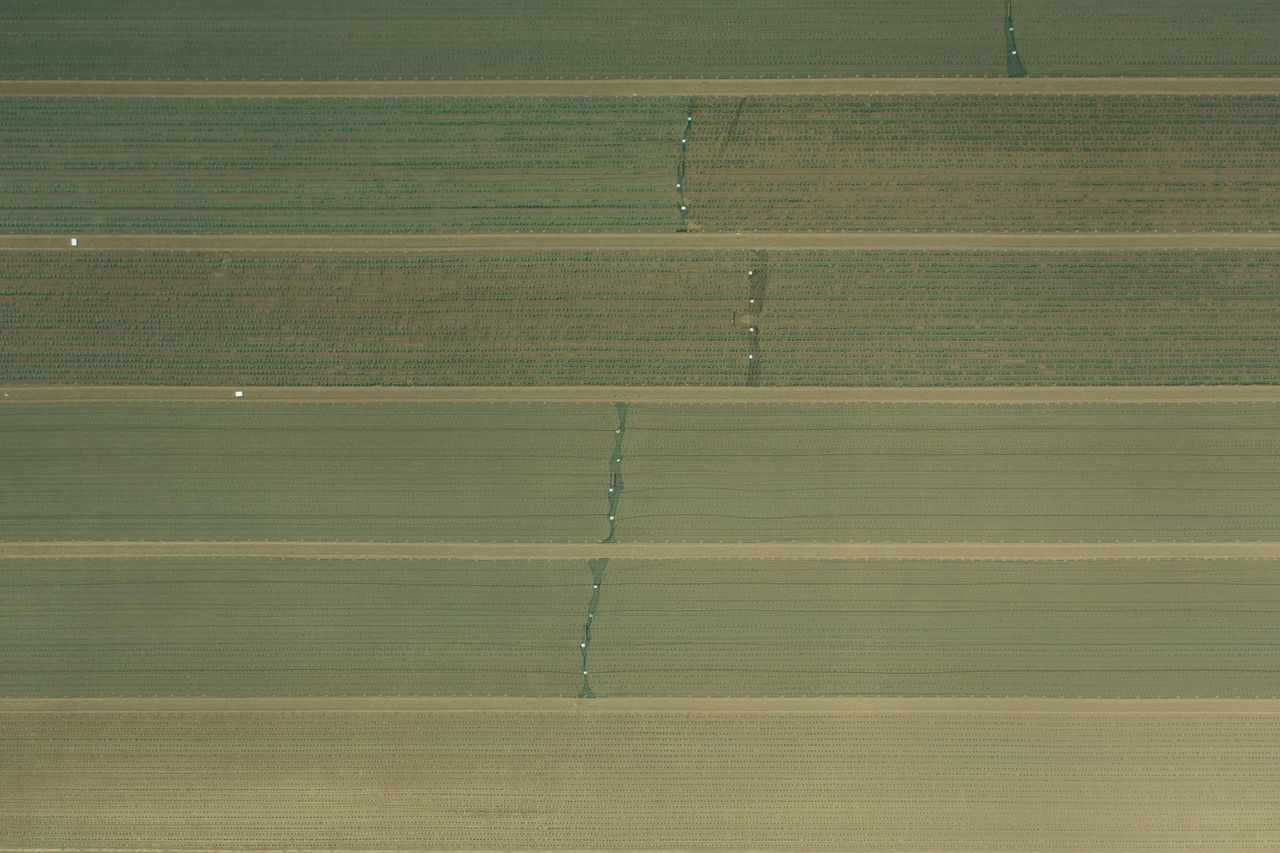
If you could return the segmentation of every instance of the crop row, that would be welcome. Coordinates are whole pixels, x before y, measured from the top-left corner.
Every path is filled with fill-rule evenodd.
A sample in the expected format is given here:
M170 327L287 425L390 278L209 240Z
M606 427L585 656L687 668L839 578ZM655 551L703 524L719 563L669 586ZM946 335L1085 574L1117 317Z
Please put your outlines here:
M605 6L593 0L568 0L537 7L511 0L438 0L426 5L406 0L369 0L356 8L335 0L174 8L157 0L124 0L106 6L81 0L50 4L41 0L10 0L0 41L0 77L131 78L443 78L580 77L1003 76L1003 3L977 4L955 0L921 6L861 0L802 0L788 4L784 15L771 0L708 0L692 5L674 0L618 0ZM1019 46L1031 73L1040 76L1273 76L1280 72L1273 47L1280 24L1275 5L1267 0L1239 0L1227 6L1203 2L1074 0L1069 5L1029 0L1015 4Z
M690 230L992 230L1037 231L1263 230L1280 227L1280 184L1274 166L1280 153L1280 99L1272 97L927 97L722 98L698 100L688 154L685 188Z
M0 626L0 696L349 696L394 695L575 696L580 688L581 644L590 639L590 682L596 697L893 695L1098 697L1185 696L1275 697L1280 690L1271 625L1279 597L1275 560L1115 560L1015 562L920 560L611 560L587 612L592 576L587 561L190 558L0 560L6 618Z
M467 230L674 230L677 219L672 150L682 105L665 98L419 99L46 99L0 98L0 123L6 127L6 143L0 161L3 230L11 232L94 230L194 232L238 231L401 232Z
M0 805L0 843L11 848L195 848L215 839L226 849L516 848L533 838L555 848L703 848L1012 849L1270 849L1280 844L1276 767L1280 760L1280 717L1273 713L1164 713L1139 710L1043 713L767 713L739 704L729 713L546 711L522 708L504 712L161 712L0 714L0 745L12 783Z
M0 380L13 383L132 384L347 384L488 385L533 384L739 385L745 381L746 328L732 320L745 318L747 253L694 254L574 252L478 257L29 252L7 254L0 273ZM761 385L1274 383L1280 380L1273 344L1280 327L1274 291L1276 255L1264 252L1031 252L772 252L768 306L759 319Z

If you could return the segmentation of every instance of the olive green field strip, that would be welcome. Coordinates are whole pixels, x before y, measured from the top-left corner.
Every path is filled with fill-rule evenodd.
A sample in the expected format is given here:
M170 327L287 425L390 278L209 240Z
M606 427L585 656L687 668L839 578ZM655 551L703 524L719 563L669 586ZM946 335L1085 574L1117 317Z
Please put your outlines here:
M263 540L549 542L749 542L762 541L949 542L958 541L1196 542L1271 541L1280 520L1280 409L1275 403L1076 403L1067 405L837 404L628 405L624 448L617 450L620 413L608 404L276 404L240 402L236 407L221 403L26 403L2 408L0 450L8 461L0 476L0 523L8 540Z
M0 751L7 759L0 785L0 846L7 850L414 850L430 848L551 848L858 849L1268 849L1280 845L1280 715L1275 712L1022 712L994 710L913 713L816 709L812 712L619 711L598 700L580 702L574 711L289 711L0 714Z
M6 538L264 539L542 541L599 541L607 531L605 482L616 417L611 407L526 405L268 406L238 411L207 404L127 404L107 406L10 407L0 423L0 451L7 460L0 482L0 525Z
M58 230L397 232L467 230L674 230L679 219L673 175L678 117L686 99L275 99L271 100L73 99L0 99L0 121L6 128L6 145L0 159L0 193L5 231Z
M1280 384L1280 305L1274 297L1280 253L1251 251L1007 252L866 252L772 252L766 311L756 311L748 296L754 253L551 252L497 256L340 255L321 253L251 255L189 252L16 252L1 257L0 281L0 382L14 384L254 386L273 385L659 385L742 386L747 379L746 355L753 354L760 386L880 386Z
M579 641L591 579L587 561L368 561L195 558L147 560L0 561L0 585L5 589L0 647L0 694L31 696L156 695L478 695L576 696L582 682Z
M531 561L209 558L0 560L0 697L238 696L579 696L587 660L593 697L691 696L1280 697L1280 646L1272 630L1280 604L1277 559L1028 561L695 559L647 561L610 558L599 574L585 560Z
M308 253L375 255L438 255L505 256L546 251L678 252L775 251L867 251L874 250L1022 252L1280 250L1280 231L1211 232L1207 231L1038 232L820 231L765 231L748 229L734 232L487 232L388 234L356 233L332 234L152 234L148 233L0 234L0 252L58 251L78 255L94 251L143 251L287 254Z
M749 403L903 403L977 405L1216 403L1280 403L1280 385L1222 385L1100 386L774 386L770 387L684 386L314 386L0 385L0 404L63 403L194 402L242 405L248 402L273 403L438 403L659 403L715 405Z
M0 540L0 559L140 559L196 557L385 560L589 560L602 557L644 560L755 559L885 560L1048 561L1184 559L1213 560L1247 558L1280 559L1280 541L1054 541L1032 542L956 541L929 542L799 541L741 542L611 542L607 544L575 542L491 542L236 540Z
M764 226L785 231L1149 231L1262 232L1280 229L1280 97L1274 96L852 96L745 98L562 98L328 98L322 99L0 98L0 119L9 130L0 169L4 232L253 232L648 231L741 231ZM676 178L683 143L688 147L685 175Z
M899 230L1020 231L1273 230L1280 221L1280 98L1026 96L992 97L828 97L812 98L699 98L694 106L684 185L687 227L692 231L743 231L765 223L777 230Z
M330 80L326 81L168 80L52 80L0 79L0 97L239 97L256 98L291 97L488 97L641 96L645 97L708 96L923 95L1280 95L1280 77L1053 77L1025 78L921 77L824 77L756 78L511 79L495 80Z
M631 405L628 420L626 486L617 522L617 541L758 541L781 540L938 541L1258 540L1272 538L1280 520L1280 432L1274 419L1279 412L1268 404L1192 405L953 406L901 405L827 406L745 405L712 407Z
M535 8L516 0L413 2L409 0L372 0L356 6L338 2L305 3L297 0L259 4L236 0L211 7L177 7L159 0L126 0L106 7L84 0L52 4L38 0L13 0L5 7L5 26L0 34L0 77L40 78L389 79L406 78L964 76L1005 77L1007 70L1004 2L977 4L961 0L886 4L872 0L804 0L781 8L768 0L708 0L692 5L669 0L630 0L603 5L593 0L569 0ZM1031 76L1280 75L1274 44L1280 39L1280 13L1269 0L1240 0L1227 6L1202 0L1130 0L1126 2L1019 0L1013 8L1022 63Z

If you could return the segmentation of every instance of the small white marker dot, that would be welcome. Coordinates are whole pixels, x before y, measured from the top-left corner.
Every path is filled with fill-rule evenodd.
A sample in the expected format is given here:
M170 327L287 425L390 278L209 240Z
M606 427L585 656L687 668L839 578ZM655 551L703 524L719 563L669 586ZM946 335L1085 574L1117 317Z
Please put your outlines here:
M582 648L584 648L586 647L586 643L584 642L583 642L580 644Z
M609 490L610 493L614 492L614 488L612 486Z
M687 210L687 207L683 205L681 207L682 212L683 211Z
M78 239L76 238L71 238L70 241L70 245L75 248L78 244Z
M235 396L238 397L243 397L243 391L235 391Z
M686 143L687 141L687 139L682 139L682 143Z
M754 299L752 298L753 299L749 299L749 303L752 304L754 304Z
M583 674L585 677L588 673L588 671L587 670L583 670Z
M749 270L749 276L754 274L754 272L753 270Z

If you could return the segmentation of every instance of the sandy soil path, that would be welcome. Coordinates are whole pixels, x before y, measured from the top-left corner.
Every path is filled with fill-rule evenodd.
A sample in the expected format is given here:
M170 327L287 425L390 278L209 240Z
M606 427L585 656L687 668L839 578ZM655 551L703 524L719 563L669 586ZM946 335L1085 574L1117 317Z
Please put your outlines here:
M1249 558L1280 558L1280 541L1234 542L925 542L638 542L616 543L356 542L274 541L0 541L0 559L29 559L95 557L134 558L197 557L260 557L374 559L559 560L584 560L592 558L685 560L714 558L831 559L920 559L1064 561L1069 560L1190 558L1195 559Z
M377 234L24 234L0 235L0 251L64 250L70 252L99 251L188 251L488 254L550 250L669 251L762 250L885 250L1086 251L1109 250L1280 250L1280 232L1022 233L990 232L669 232L564 232ZM73 235L78 246L69 244Z
M958 697L759 697L742 698L690 697L635 697L582 699L535 697L153 697L0 699L0 713L115 713L196 712L200 713L273 712L428 713L453 712L602 714L617 713L765 714L896 713L1083 713L1152 712L1280 714L1280 699L1205 698L1095 699L1024 697L988 698Z
M224 97L336 97L538 96L675 96L697 94L712 96L776 95L908 95L931 94L981 95L1040 94L1173 95L1280 95L1280 77L1235 78L1191 77L1156 78L862 78L682 79L346 81L163 81L125 80L0 80L0 96L135 97L139 96Z
M0 385L0 403L95 402L153 401L157 402L300 403L607 403L620 402L661 404L820 403L1052 404L1135 403L1166 404L1280 402L1280 385L1110 386L801 387L685 386L254 386L219 387L203 386L42 386Z

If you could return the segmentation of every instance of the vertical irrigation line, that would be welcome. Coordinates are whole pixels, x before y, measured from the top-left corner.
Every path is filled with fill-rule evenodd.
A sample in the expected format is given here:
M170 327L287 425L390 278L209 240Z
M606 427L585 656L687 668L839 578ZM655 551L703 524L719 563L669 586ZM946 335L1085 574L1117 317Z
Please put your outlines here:
M605 568L608 562L608 558L591 559L589 563L593 584L593 593L591 597L580 643L582 663L583 686L577 698L596 698L589 683L588 651L591 641L591 628L598 605L600 596L600 589L603 579Z
M676 186L679 198L678 202L680 222L677 232L687 232L687 207L684 194L684 188L686 172L686 161L687 147L691 132L693 108L693 103L691 99L686 114L686 125L682 134L680 145L680 151L677 169L677 179Z
M618 416L618 426L615 432L615 445L609 461L608 511L609 533L601 544L614 542L616 528L616 520L620 496L623 490L622 463L622 443L626 427L627 404L620 402L615 404Z
M767 279L768 252L763 250L756 253L756 257L747 273L749 297L747 312L743 316L742 322L746 327L748 338L748 359L746 385L754 387L760 384L761 356L761 348L760 319L764 304Z
M1011 78L1018 78L1028 76L1022 63L1016 44L1013 24L1012 9L1012 0L1007 0L1005 27L1007 70L1007 76Z

